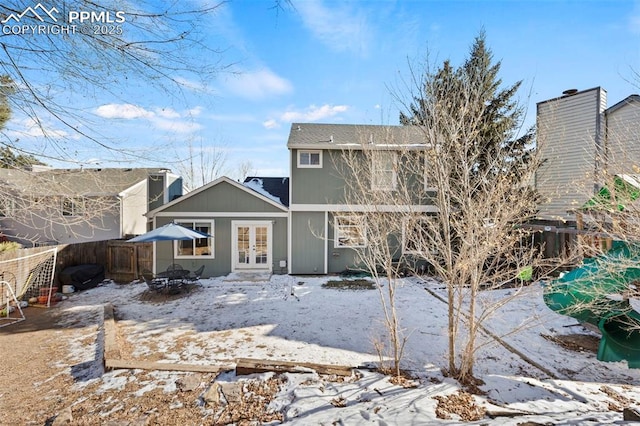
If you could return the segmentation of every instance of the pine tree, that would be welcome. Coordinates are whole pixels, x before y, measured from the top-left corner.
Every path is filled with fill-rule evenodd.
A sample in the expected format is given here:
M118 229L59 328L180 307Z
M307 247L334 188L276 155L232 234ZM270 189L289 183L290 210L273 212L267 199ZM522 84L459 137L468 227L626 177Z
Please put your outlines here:
M531 153L531 144L535 135L533 127L520 134L524 111L515 98L517 92L523 81L518 82L503 89L499 74L501 62L493 62L493 54L486 44L486 33L480 32L470 49L469 56L459 68L454 68L448 60L432 74L426 73L424 77L424 92L414 98L408 108L409 114L400 113L400 123L404 125L417 125L428 126L439 121L437 117L430 117L424 107L426 97L436 97L444 113L451 117L459 115L469 116L467 108L478 108L480 123L467 123L478 130L475 134L474 143L481 145L485 156L477 160L473 167L481 174L491 164L495 172L522 174L523 168L527 167ZM458 95L462 89L475 92L474 101L475 105L469 105L465 98L465 105L461 105ZM497 155L502 156L502 160L497 166L494 160Z

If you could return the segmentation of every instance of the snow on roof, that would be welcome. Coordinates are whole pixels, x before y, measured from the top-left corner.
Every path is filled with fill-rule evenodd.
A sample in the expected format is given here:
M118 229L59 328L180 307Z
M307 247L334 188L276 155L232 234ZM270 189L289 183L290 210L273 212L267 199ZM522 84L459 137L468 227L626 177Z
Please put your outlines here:
M272 177L265 178L261 177L247 177L243 183L244 186L249 188L268 198L273 201L285 206L288 206L289 202L288 191L288 178Z

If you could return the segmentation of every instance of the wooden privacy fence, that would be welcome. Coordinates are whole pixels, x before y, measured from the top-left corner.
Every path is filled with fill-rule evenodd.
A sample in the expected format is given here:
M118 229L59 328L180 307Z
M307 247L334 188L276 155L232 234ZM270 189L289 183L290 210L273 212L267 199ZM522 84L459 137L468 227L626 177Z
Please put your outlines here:
M98 264L103 266L105 270L105 277L120 283L127 283L139 278L141 272L145 269L151 270L153 265L153 243L130 243L123 240L107 240L103 241L58 245L55 275L54 281L59 284L58 275L65 267L83 264ZM9 260L48 250L54 247L50 246L15 250L0 255L0 260Z

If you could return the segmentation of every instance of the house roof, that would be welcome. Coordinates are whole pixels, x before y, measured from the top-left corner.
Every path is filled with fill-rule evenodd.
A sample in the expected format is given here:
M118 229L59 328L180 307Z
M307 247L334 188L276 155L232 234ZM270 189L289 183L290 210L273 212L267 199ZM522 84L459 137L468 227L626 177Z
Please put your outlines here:
M303 123L292 123L287 146L289 148L344 149L357 149L367 144L382 149L389 149L400 146L407 147L423 147L427 145L423 130L418 126L397 126L373 125L339 124Z
M32 171L23 169L0 169L0 184L4 184L24 193L32 195L56 195L79 196L103 196L116 195L138 183L147 179L149 175L164 173L169 170L161 168L107 168L93 169L83 168L81 169L36 169Z
M636 94L633 94L605 110L605 113L608 114L612 113L621 108L634 102L640 102L640 96Z
M606 90L602 89L602 87L598 86L593 88L577 91L568 91L569 93L564 94L560 96L542 101L536 103L537 106L547 103L556 101L560 99L566 98L577 95L586 93L592 91L597 91L601 90L606 93Z
M219 178L188 193L145 214L148 218L152 218L157 214L162 211L202 192L223 182L225 182L272 205L277 207L283 211L287 211L287 207L281 203L273 200L272 197L269 197L254 190L225 176Z
M243 184L247 187L287 207L289 206L289 177L247 177Z

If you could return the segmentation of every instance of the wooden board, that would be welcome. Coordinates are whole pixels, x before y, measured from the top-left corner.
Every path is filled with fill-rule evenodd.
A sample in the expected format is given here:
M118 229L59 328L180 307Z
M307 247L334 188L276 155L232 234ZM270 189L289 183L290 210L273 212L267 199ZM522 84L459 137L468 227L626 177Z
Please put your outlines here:
M109 304L104 304L104 351L103 358L106 362L107 359L120 359L121 356L119 347L117 341L117 332L113 310L113 305Z
M236 375L244 375L256 373L271 372L289 372L294 373L307 372L311 370L315 371L319 374L324 374L344 376L351 376L354 367L335 365L320 364L301 362L296 362L252 359L244 358L236 359Z
M233 370L234 366L232 365L205 365L183 364L152 362L134 360L112 359L105 359L105 367L108 369L139 369L146 370L169 371L195 372L208 373L220 373L218 372Z

